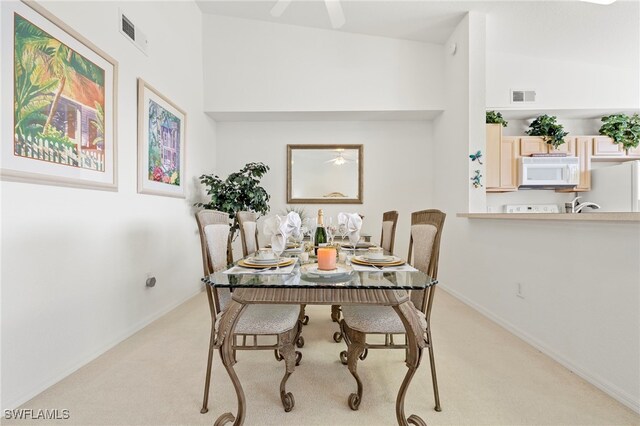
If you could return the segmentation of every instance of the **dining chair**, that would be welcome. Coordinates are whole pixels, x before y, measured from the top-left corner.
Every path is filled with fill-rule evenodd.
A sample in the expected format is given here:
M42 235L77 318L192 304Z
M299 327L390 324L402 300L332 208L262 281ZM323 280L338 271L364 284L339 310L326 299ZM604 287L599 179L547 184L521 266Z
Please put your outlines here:
M394 250L396 228L399 214L395 211L388 211L383 213L383 217L382 226L380 247L392 254ZM341 307L337 305L332 305L331 310L331 319L335 322L339 322L341 315ZM340 332L336 332L334 335L334 340L337 344L342 340L342 336ZM360 215L362 219L365 216Z
M386 251L390 253L394 253L394 248L396 229L399 213L395 211L388 211L383 213L383 217L382 226L380 247L382 247Z
M236 217L237 219L240 231L240 235L242 244L243 258L255 252L259 249L258 238L257 215L255 212L242 211L237 213Z
M259 247L258 238L257 215L255 212L241 211L236 214L239 226L243 253L243 257L247 257L249 255L258 251ZM309 322L309 318L305 311L306 306L301 304L302 314L302 324L306 326ZM296 346L301 349L304 345L304 339L301 335L296 342Z
M347 366L357 382L358 391L349 396L349 407L356 411L361 401L363 389L362 383L357 373L357 362L366 358L369 349L407 349L408 345L404 326L394 309L387 306L346 305L342 307L343 318L340 322L340 333L346 344L348 349L340 353L341 362ZM411 214L411 235L407 260L413 259L412 264L415 268L425 273L433 279L437 279L440 244L446 214L438 210L423 210ZM430 318L436 285L423 290L411 290L410 295L411 305L419 318L429 353L436 412L441 410L432 340ZM367 343L367 335L384 335L384 343ZM404 344L394 342L394 335L404 335Z
M300 337L302 328L301 309L295 305L277 305L255 304L246 307L236 325L232 346L234 359L236 350L273 350L277 361L285 360L285 374L280 384L280 397L286 412L291 411L295 404L293 394L285 390L286 382L302 358L301 352L295 350L295 343ZM225 269L232 262L230 257L231 247L229 236L229 218L227 213L210 210L203 210L196 213L201 245L204 272L205 276ZM215 288L205 285L211 316L211 330L202 409L201 413L207 413L213 354L215 349L220 349L216 326L217 322L222 316L231 299L231 291L225 288ZM258 336L276 339L274 344L258 344Z

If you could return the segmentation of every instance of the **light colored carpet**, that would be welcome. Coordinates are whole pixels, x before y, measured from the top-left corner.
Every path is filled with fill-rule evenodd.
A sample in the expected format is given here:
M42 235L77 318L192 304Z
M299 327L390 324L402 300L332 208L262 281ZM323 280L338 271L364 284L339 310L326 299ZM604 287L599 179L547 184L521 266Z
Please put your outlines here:
M436 296L433 317L434 343L443 412L433 411L433 397L426 353L407 395L406 412L418 414L431 425L639 425L640 417L544 355L439 289ZM206 297L203 292L22 406L23 409L70 409L70 419L59 423L68 424L137 425L212 424L222 412L235 411L236 403L232 386L216 352L209 414L199 414L210 324ZM395 398L405 372L403 351L373 350L359 368L364 385L364 397L359 411L349 410L347 396L356 389L355 381L337 357L345 345L332 342L332 334L338 328L330 319L328 306L308 306L311 323L304 328L305 344L303 363L289 379L287 389L295 394L296 405L291 413L283 412L277 389L283 373L283 363L276 362L271 351L239 351L236 370L243 384L248 403L246 425L395 425Z

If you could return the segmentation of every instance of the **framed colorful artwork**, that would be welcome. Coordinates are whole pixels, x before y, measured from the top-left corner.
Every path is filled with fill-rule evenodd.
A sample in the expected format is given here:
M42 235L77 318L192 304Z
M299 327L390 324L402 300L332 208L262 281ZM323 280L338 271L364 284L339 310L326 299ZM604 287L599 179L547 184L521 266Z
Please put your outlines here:
M139 77L138 82L138 193L161 195L184 198L185 148L186 113Z
M4 67L0 80L1 101L0 110L1 148L0 175L3 180L21 181L117 191L116 132L116 108L117 62L35 2L23 2L1 2L0 7L0 50L2 58L12 58L11 66Z

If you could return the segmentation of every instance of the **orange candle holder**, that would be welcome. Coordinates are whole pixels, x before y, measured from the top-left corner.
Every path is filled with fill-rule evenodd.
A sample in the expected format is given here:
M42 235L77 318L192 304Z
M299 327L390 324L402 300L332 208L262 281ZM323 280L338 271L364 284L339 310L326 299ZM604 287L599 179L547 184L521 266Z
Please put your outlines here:
M337 253L335 248L323 247L319 247L317 253L318 265L318 269L327 271L336 269L336 257Z

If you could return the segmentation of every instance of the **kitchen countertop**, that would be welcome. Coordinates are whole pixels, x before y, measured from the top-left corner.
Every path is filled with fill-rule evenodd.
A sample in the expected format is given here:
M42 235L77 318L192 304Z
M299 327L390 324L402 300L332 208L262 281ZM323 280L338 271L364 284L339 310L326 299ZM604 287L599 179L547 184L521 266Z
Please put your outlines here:
M624 212L603 212L601 213L542 213L538 214L524 213L515 214L501 213L458 213L456 217L465 217L471 219L497 219L520 220L545 220L568 221L601 221L624 222L640 222L640 213Z

